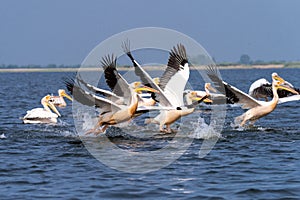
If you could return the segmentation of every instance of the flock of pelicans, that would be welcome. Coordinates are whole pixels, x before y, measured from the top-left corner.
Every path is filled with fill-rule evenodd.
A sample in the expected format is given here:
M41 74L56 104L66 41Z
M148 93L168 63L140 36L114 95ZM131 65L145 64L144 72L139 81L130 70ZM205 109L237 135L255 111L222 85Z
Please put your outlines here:
M65 80L65 85L75 100L84 105L96 107L99 112L97 123L94 128L86 132L88 134L92 133L96 134L103 133L109 126L129 121L134 118L144 113L154 110L158 110L159 114L155 117L146 119L144 123L154 123L159 124L159 131L167 133L173 132L170 125L182 117L193 113L200 103L213 104L218 104L222 103L231 104L239 104L244 109L249 109L243 114L235 118L235 124L242 127L249 123L251 125L260 118L272 112L276 107L278 103L282 103L290 101L300 100L299 89L295 88L276 73L272 73L272 84L265 79L260 79L254 82L251 86L248 94L227 83L221 79L216 66L210 65L206 67L206 72L212 83L205 83L205 91L197 91L185 90L186 84L190 75L189 63L185 48L181 43L173 47L170 52L167 66L163 74L160 78L152 78L139 64L134 58L130 50L129 41L122 44L123 50L133 63L135 74L140 78L140 82L128 83L125 79L118 71L116 67L117 58L113 55L108 55L103 57L101 62L104 72L105 80L111 91L105 90L92 85L86 82L79 76L74 79ZM60 96L54 96L46 95L41 101L43 108L34 109L30 111L23 118L24 123L56 123L57 119L60 115L55 106L57 105L62 106L66 104L63 99L63 95L71 100L73 99L60 89ZM50 108L55 112L51 112Z

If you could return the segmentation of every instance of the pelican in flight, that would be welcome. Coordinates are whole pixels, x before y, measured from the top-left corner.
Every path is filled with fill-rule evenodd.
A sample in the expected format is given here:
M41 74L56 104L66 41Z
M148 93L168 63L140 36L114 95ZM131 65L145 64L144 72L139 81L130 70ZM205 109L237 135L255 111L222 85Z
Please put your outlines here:
M71 97L66 93L64 89L59 89L58 92L58 96L53 96L53 94L50 98L50 102L51 100L55 106L62 107L66 107L67 104L66 103L64 99L64 97L68 98L71 101L73 101L72 97Z
M192 113L196 104L201 102L206 98L197 99L192 105L185 106L183 99L185 86L189 78L190 71L189 68L187 56L185 48L181 43L171 49L168 61L167 67L161 78L159 80L159 84L155 83L155 82L149 75L139 64L133 57L130 51L130 45L128 40L127 43L123 43L123 50L131 60L135 68L135 72L137 76L139 76L143 83L143 84L151 87L159 91L159 93L154 95L154 99L159 102L160 105L168 107L175 107L178 109L172 110L162 110L159 115L153 119L147 120L147 122L159 122L160 126L160 131L168 133L172 132L170 125L181 117Z
M51 101L51 96L49 95L47 95L41 99L41 103L43 106L43 108L36 108L29 111L27 111L27 113L22 119L25 124L28 123L34 124L41 123L57 123L57 118L61 116L60 114L54 105ZM51 112L50 108L55 112L56 113Z
M98 121L95 127L87 132L87 134L91 133L98 134L103 132L111 125L115 125L120 123L125 122L133 118L135 114L138 107L138 91L143 91L158 92L152 88L146 87L142 87L136 88L136 85L129 84L118 72L116 68L116 59L113 55L109 56L110 55L103 57L101 62L104 70L104 75L108 86L113 89L113 93L123 98L123 104L117 103L109 99L102 97L97 96L88 92L77 86L73 83L66 81L67 88L72 91L73 97L79 102L85 105L95 106L101 110L101 112L98 118Z
M248 94L253 97L257 99L263 98L265 101L269 101L270 100L268 99L273 97L272 84L265 79L263 78L261 78L252 83L249 89L249 90ZM291 101L300 100L300 96L298 95L296 95L288 91L280 89L278 89L277 94L278 92L279 99L279 103L281 103ZM293 89L299 93L300 91L300 89L296 88L290 83L287 81L286 81L282 84L285 86Z
M207 67L207 74L214 83L216 89L222 93L225 94L228 99L234 103L241 104L243 109L249 109L242 115L235 118L235 124L239 124L240 127L242 127L249 121L252 126L258 119L267 115L273 111L276 107L278 103L279 99L277 91L278 89L282 89L298 95L298 92L291 88L284 85L285 80L283 79L275 73L272 74L272 83L273 99L268 102L263 101L259 101L255 99L249 95L234 87L222 80L219 75L217 71L215 66L212 65Z

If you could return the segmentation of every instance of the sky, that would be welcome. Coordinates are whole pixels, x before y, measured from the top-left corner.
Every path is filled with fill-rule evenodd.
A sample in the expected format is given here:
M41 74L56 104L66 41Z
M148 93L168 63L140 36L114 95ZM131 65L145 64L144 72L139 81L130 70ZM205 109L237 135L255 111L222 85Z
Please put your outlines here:
M212 57L218 62L237 62L242 54L248 54L252 60L277 61L283 60L290 61L300 61L300 38L300 1L296 0L191 0L187 1L181 0L153 0L149 1L143 0L107 0L103 1L89 0L0 0L0 64L16 64L20 65L35 64L39 65L56 64L72 65L81 63L91 50L101 42L113 35L133 28L148 27L162 27L176 30L190 36L203 46Z

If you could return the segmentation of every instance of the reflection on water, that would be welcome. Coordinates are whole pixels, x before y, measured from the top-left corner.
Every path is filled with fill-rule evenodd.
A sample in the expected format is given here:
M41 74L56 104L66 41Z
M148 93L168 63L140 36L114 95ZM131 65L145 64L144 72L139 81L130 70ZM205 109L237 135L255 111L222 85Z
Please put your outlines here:
M56 125L40 125L22 124L20 118L24 116L27 110L37 107L41 107L39 99L47 94L56 93L58 88L64 88L62 77L72 75L68 73L0 73L2 84L0 84L0 114L1 118L0 133L0 150L1 154L0 175L0 188L1 198L6 199L17 198L28 199L48 197L53 198L102 198L106 199L115 198L157 198L162 197L176 199L203 199L218 198L222 199L243 198L259 199L295 198L299 197L300 137L298 118L299 118L299 102L290 102L286 104L279 105L274 112L256 122L255 127L239 130L231 127L234 118L244 112L237 106L227 106L226 118L222 135L210 153L206 156L199 158L199 151L203 143L203 139L195 139L181 157L170 164L159 170L144 174L125 173L110 168L93 157L83 144L88 143L97 147L98 151L108 143L103 142L103 136L95 137L87 137L82 141L75 130L71 104L64 108L59 108L62 116ZM156 151L173 142L174 135L161 135L156 125L145 126L141 122L144 118L134 120L124 128L112 127L107 132L108 140L121 149L132 152L132 154ZM264 77L271 81L271 73L275 71L284 78L300 88L299 69L254 69L252 70L222 70L221 74L225 81L247 92L251 83L257 79ZM177 128L189 136L193 135L197 138L204 138L210 122L210 108L204 105L201 112L197 112L183 119L183 126L176 122L173 128ZM157 155L140 165L129 163L123 166L131 167L138 172L141 168L157 159L157 166L166 161L164 156ZM190 82L194 89L202 89L203 85L193 85L193 80L199 78L192 73ZM107 147L106 156L114 162L112 155ZM123 162L132 162L129 158L124 158ZM198 120L202 123L197 126L193 123Z

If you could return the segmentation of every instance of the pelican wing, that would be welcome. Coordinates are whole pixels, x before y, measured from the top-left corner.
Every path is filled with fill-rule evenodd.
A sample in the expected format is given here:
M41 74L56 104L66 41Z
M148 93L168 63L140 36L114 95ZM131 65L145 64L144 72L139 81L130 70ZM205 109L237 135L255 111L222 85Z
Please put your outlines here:
M165 106L173 106L171 101L167 98L162 89L155 83L151 77L139 64L133 57L130 51L130 45L128 40L126 44L125 41L122 46L124 51L131 60L134 66L135 70L135 74L140 77L141 81L142 81L143 85L150 87L160 92L156 94L155 95L152 93L153 94L152 97L162 105Z
M170 53L168 62L167 67L160 80L159 86L164 90L165 94L170 101L176 106L180 106L184 105L183 100L183 93L187 82L189 78L190 71L189 70L188 61L185 48L182 44L178 44L177 46L172 49Z
M249 95L225 82L221 79L216 67L214 65L211 65L207 66L207 74L208 76L212 81L216 89L223 94L226 95L227 101L227 102L241 104L243 109L249 109L261 105L260 103Z
M122 105L119 105L107 99L100 97L97 96L86 91L74 84L74 82L66 82L68 81L64 82L67 84L67 88L71 88L73 89L69 90L72 94L75 100L84 105L89 106L94 106L104 111L116 111L122 109Z
M300 100L300 95L294 95L290 96L281 98L279 98L278 104L284 103L292 101L296 101Z
M124 97L124 99L129 100L131 96L130 86L126 80L120 75L116 68L116 59L113 54L110 56L108 55L104 57L103 58L101 62L104 70L104 74L106 81L107 84L115 94L119 96Z
M253 97L257 96L261 96L272 97L273 95L272 88L272 84L265 79L263 78L261 79L259 79L252 83L249 89L249 90L248 94Z
M160 79L160 87L164 90L166 86L170 80L178 71L182 70L183 67L188 61L185 48L182 44L178 44L176 49L176 47L175 47L171 50L168 62L167 67L164 73Z
M123 99L123 98L119 96L114 93L107 90L102 89L94 86L87 83L82 79L79 77L77 77L78 82L79 82L85 86L88 90L96 94L99 94L104 96L108 98L112 101L115 102L124 100Z

